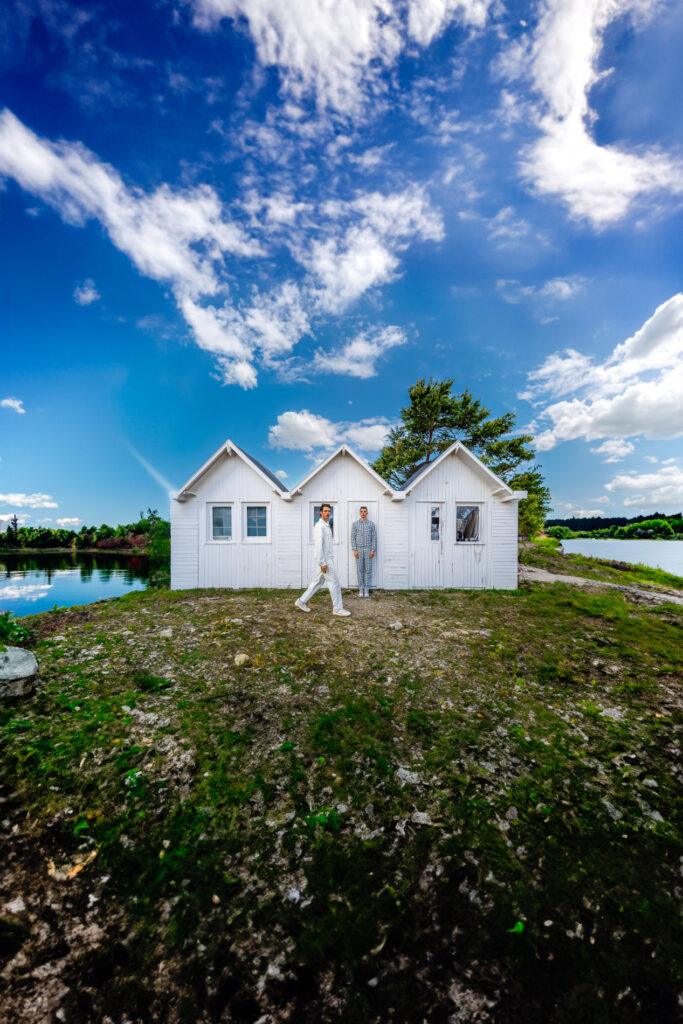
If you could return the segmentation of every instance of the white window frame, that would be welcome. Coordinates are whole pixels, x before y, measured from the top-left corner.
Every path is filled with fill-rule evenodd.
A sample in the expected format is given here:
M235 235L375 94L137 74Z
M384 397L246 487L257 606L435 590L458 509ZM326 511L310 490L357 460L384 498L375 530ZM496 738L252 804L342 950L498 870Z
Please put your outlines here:
M335 524L335 528L333 534L333 542L336 546L340 543L339 538L339 521L337 517L339 509L339 503L336 501L328 501L324 498L319 500L309 502L309 545L313 545L314 541L313 536L314 524L314 517L315 507L324 504L330 504Z
M231 544L235 543L236 520L235 511L235 501L213 501L206 503L207 512L206 523L207 521L206 543L211 544ZM225 508L229 507L231 511L232 536L229 538L225 537L213 538L213 509L216 507Z
M262 499L256 499L242 502L241 524L242 532L242 542L250 544L272 544L271 511L271 503ZM247 507L266 507L266 527L267 533L265 537L251 537L247 536Z
M454 544L460 546L482 546L486 544L485 534L484 511L486 507L486 501L478 500L459 500L455 502L455 531ZM475 506L479 508L479 539L475 541L473 540L458 540L457 535L457 525L458 515L457 513L458 507L467 506L471 507Z

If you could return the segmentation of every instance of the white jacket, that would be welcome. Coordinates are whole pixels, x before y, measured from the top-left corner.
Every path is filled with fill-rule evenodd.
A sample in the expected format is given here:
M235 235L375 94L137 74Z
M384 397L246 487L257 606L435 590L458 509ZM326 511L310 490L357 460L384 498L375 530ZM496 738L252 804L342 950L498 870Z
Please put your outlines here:
M332 532L328 524L321 519L319 519L314 528L313 534L314 538L314 552L315 562L320 566L334 564L334 549Z

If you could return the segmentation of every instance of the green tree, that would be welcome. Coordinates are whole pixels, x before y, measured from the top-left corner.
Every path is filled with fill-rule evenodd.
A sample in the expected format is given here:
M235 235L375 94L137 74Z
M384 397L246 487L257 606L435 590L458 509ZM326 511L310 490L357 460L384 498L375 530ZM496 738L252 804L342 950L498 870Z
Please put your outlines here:
M528 496L519 502L519 533L524 536L533 537L541 531L552 505L550 491L546 485L539 465L535 464L530 469L517 473L505 480L509 486L516 490L526 490Z
M515 425L515 414L507 413L497 418L491 418L489 410L467 390L457 395L451 393L455 378L446 378L440 381L432 378L428 382L423 378L409 389L410 404L400 410L401 423L391 430L385 445L372 467L395 488L400 488L411 475L437 457L455 441L460 440L495 473L506 480L520 465L533 457L530 435L509 436Z

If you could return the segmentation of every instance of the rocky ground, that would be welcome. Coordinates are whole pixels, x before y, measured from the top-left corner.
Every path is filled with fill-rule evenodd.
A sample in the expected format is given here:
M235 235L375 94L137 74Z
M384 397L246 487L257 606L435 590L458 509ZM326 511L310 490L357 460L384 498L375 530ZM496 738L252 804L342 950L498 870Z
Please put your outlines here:
M12 1024L179 1022L589 1022L674 1021L680 1012L681 880L680 782L681 608L671 602L652 606L610 590L524 583L518 592L386 592L368 601L347 597L352 619L331 618L328 596L317 596L307 617L294 609L290 592L148 592L30 619L42 688L36 697L1 711L0 1018Z

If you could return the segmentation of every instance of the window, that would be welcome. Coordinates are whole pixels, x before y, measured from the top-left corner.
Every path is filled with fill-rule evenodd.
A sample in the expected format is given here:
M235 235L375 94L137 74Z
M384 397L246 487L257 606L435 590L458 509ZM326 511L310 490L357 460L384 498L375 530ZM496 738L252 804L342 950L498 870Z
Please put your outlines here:
M440 506L432 506L430 514L430 539L433 541L440 541Z
M247 538L264 538L268 535L267 512L267 506L263 505L248 505L246 508L246 534Z
M316 525L320 518L320 512L322 505L320 504L313 504L313 527ZM334 538L334 508L332 505L329 521L328 519L328 524Z
M231 506L222 506L214 505L211 509L211 536L212 540L232 540L232 510Z
M461 542L479 542L479 537L480 525L479 506L473 505L461 506L457 506L456 521L456 541Z

